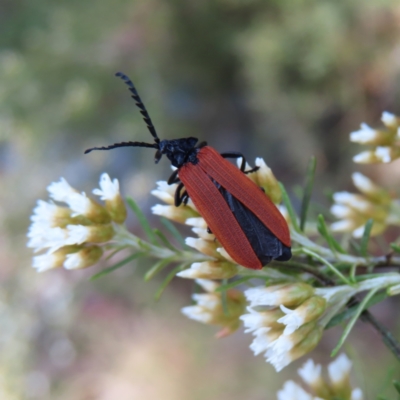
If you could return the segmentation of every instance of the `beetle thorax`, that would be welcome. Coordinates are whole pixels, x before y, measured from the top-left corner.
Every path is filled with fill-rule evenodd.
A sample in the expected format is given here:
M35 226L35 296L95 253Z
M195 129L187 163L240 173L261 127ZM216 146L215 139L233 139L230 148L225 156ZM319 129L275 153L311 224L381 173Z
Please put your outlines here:
M159 144L159 151L163 154L165 154L170 161L172 165L178 168L188 162L197 163L197 157L198 149L195 147L198 139L193 137L188 138L177 139L171 140L162 140Z

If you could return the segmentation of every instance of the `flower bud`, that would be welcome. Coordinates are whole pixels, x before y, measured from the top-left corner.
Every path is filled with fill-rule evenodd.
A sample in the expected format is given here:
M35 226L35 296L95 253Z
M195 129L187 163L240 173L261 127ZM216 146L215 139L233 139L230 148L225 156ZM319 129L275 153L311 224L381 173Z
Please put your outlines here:
M178 185L176 184L168 185L167 181L160 181L156 182L157 186L157 189L151 191L151 194L155 196L164 202L170 205L174 205L176 203L175 202L174 198L176 189Z
M61 178L59 182L54 182L47 187L50 195L54 200L67 203L72 211L72 216L80 216L82 215L88 218L92 223L109 223L111 220L110 216L105 208L86 196L84 192L81 194L71 187L65 179Z
M105 201L105 207L114 222L121 224L125 221L127 216L127 212L126 207L122 198L120 194L119 187L119 183L117 179L112 180L107 173L103 173L100 178L100 189L94 189L93 192L95 195L100 196L101 200Z
M215 236L211 233L210 233L206 230L208 229L192 227L192 231L195 233L202 239L208 241L213 241L215 240Z
M232 263L237 264L237 263L228 253L223 247L218 247L216 250L220 256L219 258L221 258L221 257L227 260Z
M180 272L175 275L182 278L195 279L229 279L236 275L238 271L238 267L235 265L228 262L216 261L218 262L208 261L203 262L193 263L190 268L187 269Z
M391 144L394 135L390 132L373 129L363 122L361 125L361 129L350 133L350 141L355 142L362 144L373 145L378 146L387 145Z
M382 114L381 119L384 124L388 129L397 130L397 129L400 125L400 119L395 115L386 111L385 110Z
M223 307L220 293L212 293L214 292L193 295L193 300L198 304L182 308L181 312L188 317L203 323L222 326L222 330L216 335L219 337L225 336L232 333L240 327L240 322L239 317L243 312L245 308L245 300L243 295L240 291L234 290L228 290L226 293L226 309ZM213 289L213 287L209 287L209 289ZM206 280L199 280L204 282Z
M180 223L184 223L189 218L197 216L197 214L195 211L188 207L183 206L177 207L170 205L154 205L152 209L153 214L159 215L172 220Z
M39 272L44 272L48 270L57 268L62 267L66 259L68 254L73 253L81 249L81 246L65 246L51 253L48 253L41 255L33 257L33 267Z
M282 323L278 322L280 318L286 315L278 308L271 309L267 310L261 310L255 309L251 307L247 307L248 314L243 314L240 318L243 322L245 328L245 333L254 332L261 328L269 328L278 330L282 331Z
M251 306L265 305L274 306L278 306L283 305L289 307L298 305L313 295L314 291L313 287L305 283L297 282L298 283L282 284L265 287L259 287L247 289L245 295Z
M111 240L114 235L114 230L111 224L106 224L102 225L93 225L89 226L77 225L67 225L68 237L66 240L66 244L81 244L85 242L98 243L103 243Z
M324 398L331 398L331 391L330 391L321 375L321 364L314 364L313 360L309 359L299 370L298 368L298 373L303 380L319 397Z
M279 204L282 200L282 195L281 190L279 184L272 171L266 164L262 158L256 158L255 163L259 168L255 173L257 177L258 185L264 189L266 194L267 194L274 204Z
M103 254L103 250L97 246L89 246L83 248L77 252L70 254L66 255L66 260L64 263L64 268L69 270L82 269L93 265L99 261Z
M277 321L286 325L284 332L285 335L289 335L291 334L302 325L308 322L315 320L321 316L324 312L326 308L326 301L323 297L317 296L312 296L303 302L303 303L293 310L288 308L283 305L280 306L281 310L286 314Z
M278 372L293 361L311 351L318 343L322 335L322 328L317 325L315 321L303 325L293 333L289 335L282 335L269 346L266 354L266 358L275 368L277 372Z
M310 352L315 348L321 339L323 331L321 327L314 325L313 329L307 333L303 335L304 339L294 345L292 349L288 351L287 355L281 358L277 358L276 364L274 365L278 373L288 363L296 360L301 357ZM295 335L296 332L291 335ZM269 362L273 363L272 360ZM297 338L293 341L297 340ZM306 325L303 326L306 327Z
M341 398L349 398L351 394L350 376L350 372L352 364L351 362L345 354L341 354L338 358L328 365L328 370L329 376L331 383L331 387L336 395Z
M221 259L220 255L217 251L217 246L219 246L218 242L204 240L200 238L195 238L189 237L185 239L186 246L187 245L195 249L204 254L214 258Z
M207 224L203 218L201 217L193 217L186 219L185 224L191 226L198 228L206 229L207 228Z

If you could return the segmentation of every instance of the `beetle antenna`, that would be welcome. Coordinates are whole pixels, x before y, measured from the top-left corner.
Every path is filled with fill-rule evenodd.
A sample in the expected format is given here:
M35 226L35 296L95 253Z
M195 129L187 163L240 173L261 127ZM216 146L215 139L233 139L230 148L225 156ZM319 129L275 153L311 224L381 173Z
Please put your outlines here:
M90 153L91 151L96 150L110 150L115 148L124 147L139 147L154 148L158 149L158 144L153 144L141 142L122 142L120 143L116 143L112 145L103 147L95 147L85 150L84 154Z
M125 84L129 87L130 92L132 93L131 97L135 100L136 105L139 109L147 126L147 127L154 139L156 143L159 143L160 141L156 132L155 128L147 111L132 81L125 74L121 72L117 72L115 75L123 80Z

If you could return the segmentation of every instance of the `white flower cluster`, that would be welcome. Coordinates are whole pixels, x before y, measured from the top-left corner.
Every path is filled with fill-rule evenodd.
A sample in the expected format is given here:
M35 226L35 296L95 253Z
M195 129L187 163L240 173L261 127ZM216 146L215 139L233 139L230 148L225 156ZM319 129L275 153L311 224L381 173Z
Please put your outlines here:
M267 361L271 363L278 372L290 363L313 349L318 343L322 334L323 326L318 323L318 319L325 311L327 302L324 297L316 295L313 287L304 283L291 283L264 287L249 288L245 292L246 299L249 303L248 312L240 317L243 322L247 332L251 332L255 337L249 348L257 355L263 353Z
M77 269L86 267L98 261L104 251L97 244L108 242L113 236L114 232L112 221L121 223L126 217L126 210L119 193L119 184L117 180L112 181L108 175L103 173L100 180L100 189L96 189L92 192L106 201L106 206L104 207L86 196L84 192L80 193L70 186L64 178L50 184L47 189L52 200L48 202L39 200L31 218L32 223L27 234L29 240L27 246L33 248L35 252L46 250L47 253L33 257L33 267L41 272L62 266L67 269ZM67 204L67 206L57 205L54 201Z
M385 111L382 115L381 119L386 128L382 130L374 129L369 126L365 123L361 123L361 129L350 134L350 141L373 147L372 149L360 153L353 158L353 161L357 163L364 163L368 164L373 163L388 163L400 157L400 118L390 113Z
M400 221L398 213L399 204L398 201L392 199L390 193L386 190L380 187L368 178L360 173L357 172L352 174L353 183L362 194L357 194L346 192L340 192L334 193L333 198L335 203L331 208L331 213L341 221L334 222L331 226L332 231L337 232L351 232L356 239L362 237L366 222L370 219L374 220L371 235L377 235L383 232L389 224L394 224L399 225Z
M321 365L315 363L310 359L297 371L304 382L311 390L314 394L310 394L299 385L293 381L287 381L282 388L277 394L277 400L326 400L338 398L345 400L363 400L363 394L360 388L351 389L350 380L350 372L352 364L345 354L341 354L332 362L328 366L328 372L329 382L322 377Z

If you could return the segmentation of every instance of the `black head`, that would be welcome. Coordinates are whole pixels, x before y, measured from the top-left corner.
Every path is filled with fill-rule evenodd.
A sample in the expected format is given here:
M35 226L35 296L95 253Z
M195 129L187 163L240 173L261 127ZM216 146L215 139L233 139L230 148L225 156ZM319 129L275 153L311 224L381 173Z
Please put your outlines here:
M199 147L195 147L199 139L193 137L170 140L161 140L159 139L150 117L132 82L125 74L119 72L115 75L122 79L129 88L131 95L140 111L147 126L149 131L154 139L154 143L136 142L123 142L103 147L94 147L86 150L85 153L86 154L94 150L108 150L121 147L142 147L153 148L157 150L155 156L155 163L159 162L164 153L170 161L172 165L178 168L187 162L196 163L197 159L196 157ZM199 146L205 146L204 142Z

